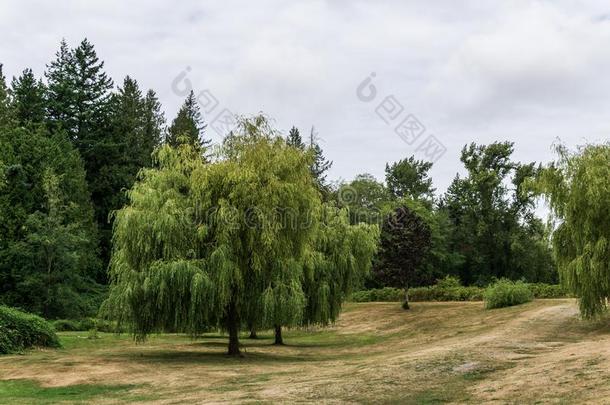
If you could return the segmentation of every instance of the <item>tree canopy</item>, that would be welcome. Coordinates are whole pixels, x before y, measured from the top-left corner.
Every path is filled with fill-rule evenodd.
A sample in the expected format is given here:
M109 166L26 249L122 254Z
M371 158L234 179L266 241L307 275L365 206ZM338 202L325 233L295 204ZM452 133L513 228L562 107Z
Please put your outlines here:
M138 339L155 330L173 328L198 334L211 326L222 326L230 332L229 354L238 354L237 330L248 313L248 307L263 308L263 320L290 325L300 322L305 302L300 280L301 274L299 262L314 234L320 204L318 194L310 174L308 155L286 145L284 140L268 134L248 132L251 121L246 121L216 162L205 164L195 148L185 143L175 149L165 145L156 154L158 168L142 170L141 178L129 193L129 204L115 214L114 247L111 265L112 287L107 306L120 319L127 317L133 322Z
M417 270L431 247L431 233L430 226L412 210L405 205L401 205L389 214L383 223L381 230L379 252L374 265L374 270L376 277L383 281L385 285L406 289L411 285L416 284ZM404 309L409 308L407 295L403 304Z
M559 223L553 234L553 246L561 280L579 297L581 314L587 319L600 315L606 308L610 292L610 143L595 145L586 145L573 154L562 146L556 147L560 159L543 169L535 183L531 183L534 189L546 197L555 216Z

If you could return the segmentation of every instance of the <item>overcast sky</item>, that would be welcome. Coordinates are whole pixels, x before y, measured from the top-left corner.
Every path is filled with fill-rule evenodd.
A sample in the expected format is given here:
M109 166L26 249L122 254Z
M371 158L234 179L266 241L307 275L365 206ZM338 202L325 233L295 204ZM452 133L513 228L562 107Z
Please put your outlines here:
M610 4L606 1L404 1L369 1L351 0L317 1L34 1L3 1L0 16L0 59L8 78L29 66L40 76L64 37L73 47L86 36L94 45L116 85L129 73L144 87L156 90L171 121L189 84L201 98L209 112L205 117L209 124L225 110L244 115L265 111L283 132L296 124L305 134L314 125L328 158L335 161L329 177L348 180L365 171L382 180L385 163L413 155L426 159L426 146L432 140L437 142L433 174L435 185L443 191L461 167L459 160L460 147L469 142L487 143L496 140L514 140L517 161L547 161L553 157L550 146L557 137L569 146L610 139ZM422 132L410 127L409 135L399 136L394 129L411 114L426 129ZM208 135L218 141L219 135L210 127ZM373 73L373 80L357 87Z

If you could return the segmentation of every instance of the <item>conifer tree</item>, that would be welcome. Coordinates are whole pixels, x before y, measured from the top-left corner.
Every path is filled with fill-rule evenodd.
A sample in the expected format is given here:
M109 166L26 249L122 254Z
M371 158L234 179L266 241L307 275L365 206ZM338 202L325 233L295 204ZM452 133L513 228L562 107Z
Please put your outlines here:
M208 145L211 141L203 139L204 131L205 127L198 103L196 99L193 91L191 91L185 100L178 113L168 130L166 141L169 145L174 147L185 142L197 148L201 149Z
M288 135L287 138L287 143L291 146L295 147L302 150L305 150L306 146L303 141L299 131L294 125L290 130Z
M117 199L112 185L115 181L111 169L119 153L120 146L112 132L110 112L110 100L113 83L104 71L104 62L99 60L93 45L86 38L75 48L70 50L65 40L62 41L55 60L48 65L45 75L47 79L48 120L51 130L59 129L66 132L81 155L85 164L86 176L95 210L95 217L100 231L101 253L104 262L108 261L111 229L109 214L114 207L113 202Z
M142 145L142 167L149 167L152 163L152 153L162 142L165 136L166 128L166 120L161 105L155 92L151 88L146 94L144 100L143 113L144 135Z
M326 177L327 177L326 173L332 166L333 162L326 159L323 154L323 151L316 139L317 135L313 126L310 133L309 146L313 154L314 158L311 168L312 174L316 180L321 191L327 191ZM327 192L324 194L328 194Z
M56 54L54 59L47 67L45 74L47 82L47 115L50 126L55 129L64 129L74 141L76 135L76 98L75 81L74 77L75 73L75 65L73 53L64 38L60 44L60 48Z
M81 317L94 314L96 303L90 298L96 295L97 288L92 279L101 269L96 255L97 241L91 206L82 161L64 134L49 134L43 126L0 129L0 301L50 317Z
M41 124L45 123L46 111L45 95L46 89L42 81L36 79L31 69L25 69L19 77L13 79L10 90L12 98L11 102L14 116L17 121L20 125L37 124Z

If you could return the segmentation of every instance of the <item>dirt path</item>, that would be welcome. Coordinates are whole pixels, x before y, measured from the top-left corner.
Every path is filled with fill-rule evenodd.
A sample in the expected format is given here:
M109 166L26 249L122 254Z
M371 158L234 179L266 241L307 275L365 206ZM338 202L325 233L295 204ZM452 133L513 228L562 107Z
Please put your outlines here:
M422 403L454 402L535 403L610 403L610 327L601 323L585 323L578 320L576 303L572 300L540 300L523 306L488 311L483 309L481 303L415 303L411 311L405 312L396 304L384 303L350 304L334 328L312 332L290 331L286 334L287 347L269 346L270 340L244 341L247 354L243 360L223 356L225 340L216 336L193 342L181 337L163 335L137 347L128 339L106 335L99 341L57 351L47 351L0 358L0 379L33 379L45 386L61 386L77 384L143 384L139 390L155 394L156 403L176 403L242 401L353 403L371 402Z

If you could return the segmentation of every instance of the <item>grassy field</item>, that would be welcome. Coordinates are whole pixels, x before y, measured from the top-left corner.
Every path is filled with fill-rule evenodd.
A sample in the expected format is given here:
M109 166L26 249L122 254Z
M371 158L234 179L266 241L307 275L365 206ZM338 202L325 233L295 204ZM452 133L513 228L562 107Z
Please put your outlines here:
M484 311L482 303L414 303L411 311L402 311L399 303L374 303L348 304L338 324L328 329L285 331L285 347L271 346L271 334L263 332L258 340L243 339L245 358L225 357L226 336L211 334L194 341L182 335L154 335L146 343L137 345L127 336L100 334L100 339L87 339L87 333L61 333L62 349L33 351L26 354L0 357L0 403L105 403L154 402L158 403L243 402L410 403L418 404L495 402L500 403L606 403L610 397L610 322L587 323L578 320L575 300L559 300L541 300L511 308Z

